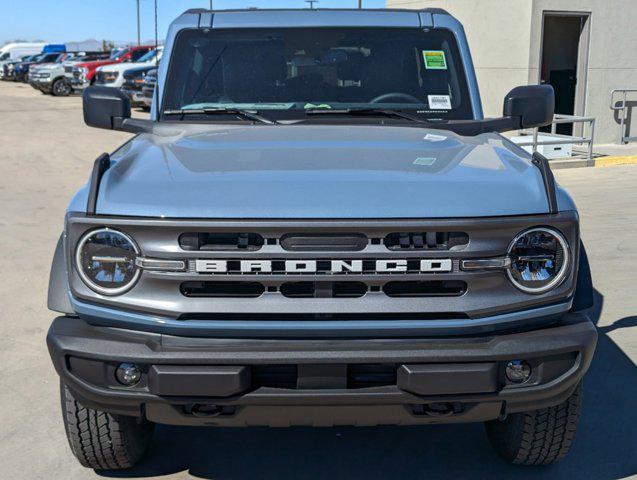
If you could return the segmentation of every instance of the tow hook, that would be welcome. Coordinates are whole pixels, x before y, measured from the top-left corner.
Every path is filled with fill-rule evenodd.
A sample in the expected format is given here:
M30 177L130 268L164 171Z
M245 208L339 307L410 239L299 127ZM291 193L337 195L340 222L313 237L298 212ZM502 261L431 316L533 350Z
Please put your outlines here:
M463 406L459 403L447 403L434 403L422 405L413 405L412 410L415 415L421 415L433 417L447 417L463 412Z
M194 417L205 417L207 418L220 416L223 410L218 405L202 404L195 404L191 407L190 412Z

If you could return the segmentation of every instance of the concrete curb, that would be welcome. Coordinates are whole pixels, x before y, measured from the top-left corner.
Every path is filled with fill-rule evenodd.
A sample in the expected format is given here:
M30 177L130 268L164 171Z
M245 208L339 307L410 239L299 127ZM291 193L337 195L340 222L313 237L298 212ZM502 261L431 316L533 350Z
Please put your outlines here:
M637 164L637 155L633 156L611 156L595 158L591 161L584 159L559 159L550 161L550 165L553 170L573 168L596 167L606 167L631 164Z
M595 159L595 167L605 167L619 165L633 164L637 164L637 154L632 156L614 156L602 157Z

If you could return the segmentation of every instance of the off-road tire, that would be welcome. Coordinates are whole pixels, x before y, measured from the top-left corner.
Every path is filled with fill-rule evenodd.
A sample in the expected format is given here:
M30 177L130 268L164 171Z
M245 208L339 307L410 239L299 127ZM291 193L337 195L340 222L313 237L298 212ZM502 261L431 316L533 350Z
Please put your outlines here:
M564 458L570 450L579 420L581 407L582 388L580 383L570 397L560 405L533 411L512 414L502 421L498 420L490 421L485 423L487 435L493 447L500 456L511 463L521 465L546 465L554 463Z
M69 96L72 90L70 86L66 82L64 79L57 79L53 84L51 88L51 92L50 93L54 96Z
M119 470L133 467L142 457L151 443L154 426L151 422L130 417L111 414L101 411L84 407L75 399L66 385L61 384L61 402L65 428L70 447L73 453L83 466L97 470Z

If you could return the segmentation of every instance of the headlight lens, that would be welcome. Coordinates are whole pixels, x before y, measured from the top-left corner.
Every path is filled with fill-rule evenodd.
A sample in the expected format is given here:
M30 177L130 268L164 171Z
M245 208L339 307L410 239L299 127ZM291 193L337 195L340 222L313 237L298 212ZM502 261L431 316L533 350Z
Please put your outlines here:
M562 235L555 230L544 228L536 228L519 234L514 240L509 248L510 267L507 272L510 279L516 287L525 292L535 294L544 293L559 285L564 279L568 271L570 259L568 244Z
M120 295L132 288L140 275L140 271L135 262L140 250L130 237L116 230L105 228L90 232L83 236L78 245L76 252L76 267L81 278L92 290L104 295Z

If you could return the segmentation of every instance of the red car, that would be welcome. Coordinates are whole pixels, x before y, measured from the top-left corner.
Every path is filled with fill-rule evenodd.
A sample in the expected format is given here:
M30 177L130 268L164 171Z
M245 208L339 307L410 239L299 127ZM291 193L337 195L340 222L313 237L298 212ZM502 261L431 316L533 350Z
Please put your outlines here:
M145 45L132 47L122 50L112 57L106 60L93 61L89 62L85 62L65 67L65 76L72 86L73 90L81 90L92 84L98 67L119 63L130 62L135 62L149 51L157 47L153 45Z

